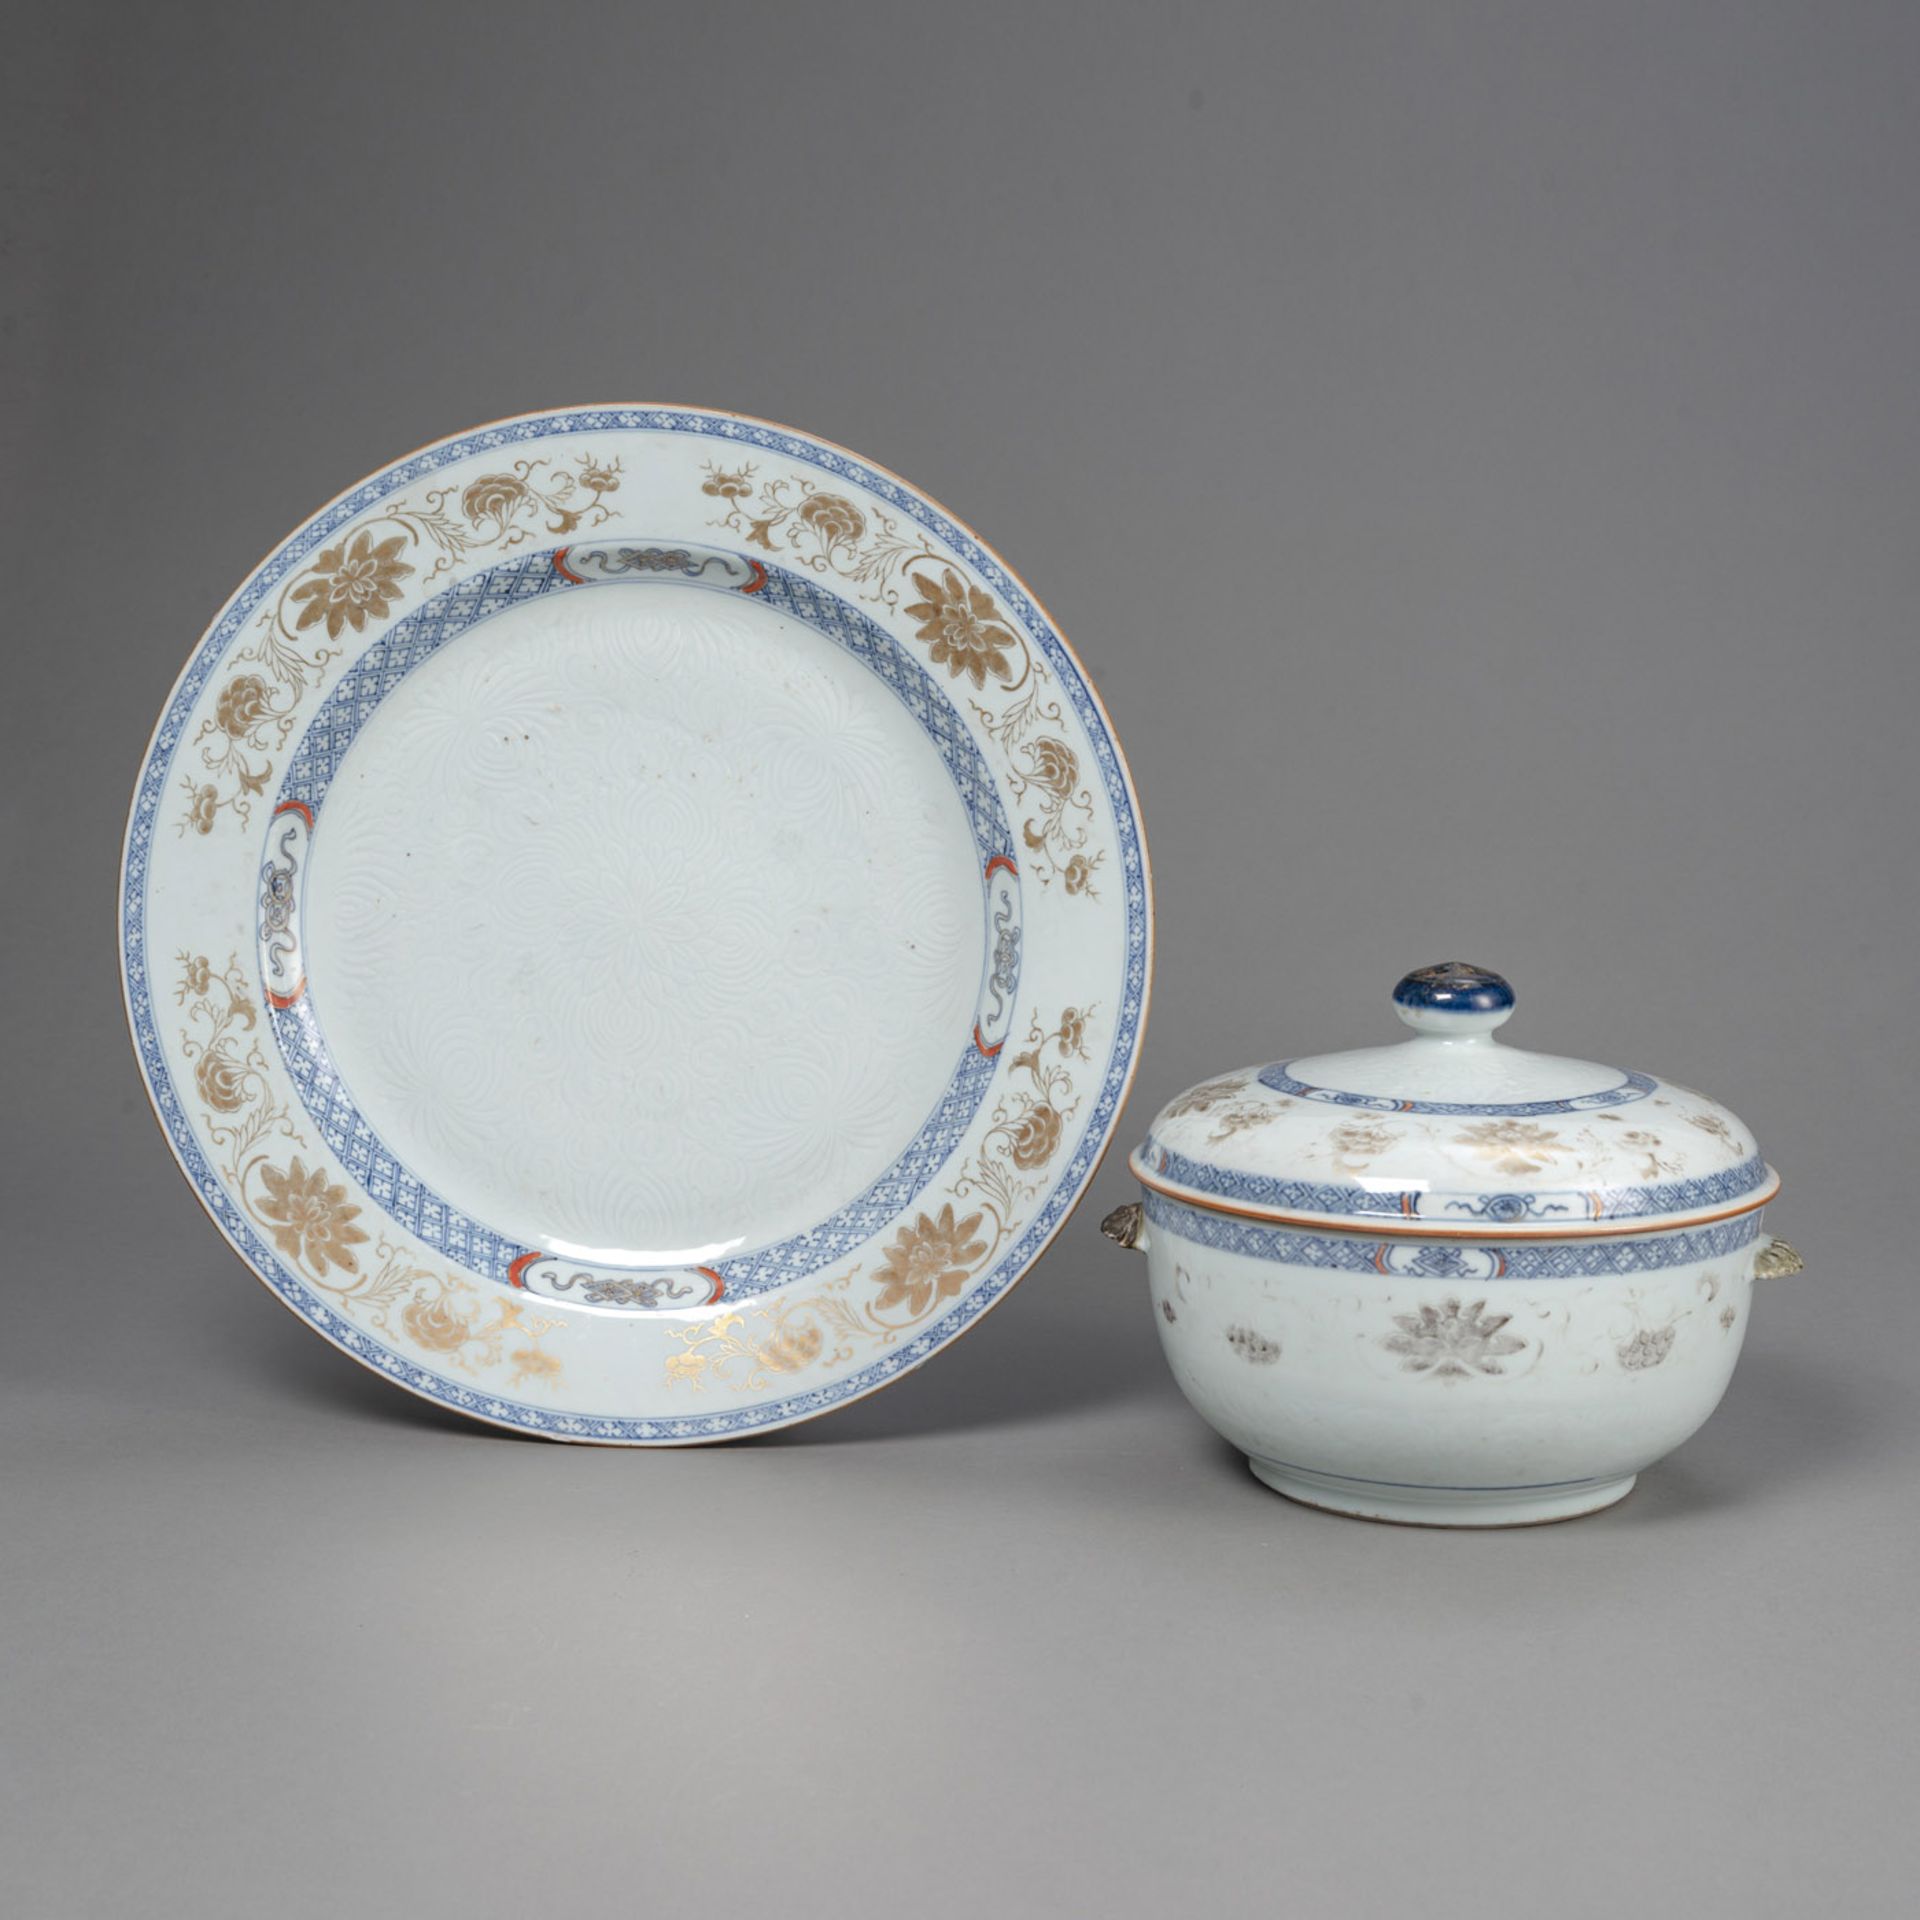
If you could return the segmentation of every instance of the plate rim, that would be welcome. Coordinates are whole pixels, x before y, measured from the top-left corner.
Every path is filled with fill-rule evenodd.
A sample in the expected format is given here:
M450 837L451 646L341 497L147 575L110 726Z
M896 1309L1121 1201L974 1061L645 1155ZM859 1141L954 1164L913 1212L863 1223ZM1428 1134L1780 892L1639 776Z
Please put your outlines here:
M759 415L694 402L580 401L529 409L473 423L393 456L338 490L279 537L247 568L191 643L165 690L134 772L115 876L115 943L127 1040L151 1117L182 1180L226 1248L252 1278L293 1320L360 1368L449 1416L524 1438L633 1451L711 1446L784 1432L841 1411L893 1386L966 1336L1022 1284L1074 1217L1111 1153L1135 1081L1151 1015L1157 943L1152 858L1137 779L1106 701L1071 639L1026 578L962 516L882 461L816 432ZM533 421L595 412L681 414L710 417L811 442L886 478L951 523L988 554L1026 596L1070 661L1107 734L1122 789L1130 803L1141 868L1143 939L1139 1014L1109 1121L1083 1176L1059 1216L989 1300L937 1344L854 1393L740 1430L655 1437L564 1430L561 1421L594 1417L556 1411L554 1425L537 1427L489 1415L478 1392L472 1405L456 1403L411 1381L399 1356L392 1367L346 1343L302 1311L254 1264L209 1205L162 1113L141 1047L130 975L126 909L128 871L147 773L176 699L202 648L261 570L293 539L356 492L398 467L460 440Z

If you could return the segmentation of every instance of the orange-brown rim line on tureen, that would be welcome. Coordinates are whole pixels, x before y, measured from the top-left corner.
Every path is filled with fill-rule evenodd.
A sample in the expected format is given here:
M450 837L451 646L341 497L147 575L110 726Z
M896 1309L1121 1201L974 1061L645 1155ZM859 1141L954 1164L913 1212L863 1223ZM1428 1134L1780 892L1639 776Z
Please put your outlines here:
M1078 1195L1036 1246L1025 1266L941 1346L950 1346L984 1320L1042 1260L1093 1187L1111 1149L1135 1079L1152 1008L1156 953L1151 854L1138 782L1106 703L1073 643L1046 603L996 546L987 550L1033 604L1078 672L1085 692L1104 723L1123 786L1133 799L1133 821L1146 897L1143 966L1138 1025L1105 1139L1098 1145ZM139 1075L151 1117L194 1198L231 1254L282 1309L368 1372L453 1417L522 1437L633 1451L631 1444L582 1432L547 1430L537 1434L515 1423L490 1416L480 1407L453 1407L328 1335L299 1312L245 1257L178 1160L175 1145L144 1070ZM555 414L632 406L646 411L702 413L811 440L881 474L937 511L946 512L942 502L886 464L826 436L760 415L686 402L577 402L490 418L419 444L369 470L372 476L473 434ZM252 564L193 641L172 678L136 770L115 877L115 937L121 953L122 1012L136 1059L140 1056L121 934L125 874L145 772L170 713L172 691L190 668L207 634L219 625L248 586L290 536L283 534ZM650 1442L660 1450L699 1447L784 1432L855 1404L898 1382L897 1376L788 1421L750 1433L699 1435ZM371 477L364 473L299 520L295 533L337 506Z

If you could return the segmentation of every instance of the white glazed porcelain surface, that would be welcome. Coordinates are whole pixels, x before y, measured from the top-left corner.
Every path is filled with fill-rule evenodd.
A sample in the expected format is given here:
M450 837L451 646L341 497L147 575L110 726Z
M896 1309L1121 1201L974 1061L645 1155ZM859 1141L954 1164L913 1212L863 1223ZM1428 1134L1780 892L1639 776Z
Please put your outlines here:
M1144 1229L1156 1325L1177 1382L1196 1410L1278 1490L1311 1503L1366 1516L1444 1525L1519 1524L1591 1511L1625 1495L1635 1475L1690 1437L1720 1402L1746 1333L1755 1254L1766 1242L1757 1212L1714 1227L1623 1239L1527 1244L1538 1263L1515 1275L1514 1249L1265 1228L1155 1197ZM1589 1257L1603 1252L1616 1271L1593 1271Z
M881 1176L939 1101L973 1018L986 942L984 894L968 821L945 767L900 701L868 670L810 628L706 589L657 583L511 607L413 671L361 732L332 785L306 882L307 962L315 1010L357 1105L408 1168L467 1212L507 1221L519 1237L617 1267L701 1263L802 1230Z
M1189 1090L1160 1111L1132 1162L1143 1183L1161 1192L1272 1220L1415 1223L1430 1234L1532 1233L1548 1237L1580 1230L1626 1230L1717 1217L1760 1204L1778 1186L1745 1125L1722 1104L1653 1075L1522 1050L1496 1037L1511 1004L1480 1014L1396 1007L1416 1034L1401 1044L1299 1058L1225 1075Z
M1147 1250L1158 1332L1182 1391L1267 1484L1302 1501L1362 1516L1438 1525L1520 1524L1592 1511L1624 1496L1637 1473L1694 1433L1721 1399L1744 1337L1766 1201L1779 1187L1745 1127L1718 1103L1650 1075L1522 1051L1495 1040L1515 997L1500 976L1454 962L1409 974L1394 991L1395 1009L1416 1037L1395 1046L1307 1057L1210 1080L1167 1105L1132 1161L1147 1198L1106 1223L1111 1236Z
M1087 1183L1119 1113L1144 1021L1151 938L1145 853L1123 760L1084 672L1020 582L974 536L904 482L807 435L725 414L623 406L505 421L399 461L323 510L255 571L197 647L161 718L132 804L123 876L122 961L135 1043L161 1125L208 1212L275 1295L329 1339L404 1386L476 1417L557 1437L648 1444L709 1440L804 1419L889 1382L962 1331L1032 1263Z

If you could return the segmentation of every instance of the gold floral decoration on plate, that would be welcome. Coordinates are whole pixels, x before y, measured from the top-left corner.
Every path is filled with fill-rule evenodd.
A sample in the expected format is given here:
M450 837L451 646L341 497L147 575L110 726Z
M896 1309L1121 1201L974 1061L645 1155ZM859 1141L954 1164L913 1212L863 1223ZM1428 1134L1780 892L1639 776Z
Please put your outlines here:
M1033 973L1061 981L1039 1016L1026 993L988 1026L997 1069L938 1172L845 1260L760 1295L623 1322L593 1320L493 1279L492 1257L421 1241L350 1150L337 1155L305 1104L298 1061L283 1058L253 936L260 923L259 839L308 725L347 668L438 612L434 597L516 553L530 570L549 545L622 533L644 488L611 457L617 444L653 487L652 442L626 438L654 418L608 410L566 422L567 436L517 427L442 444L385 470L309 522L254 572L198 648L170 703L138 800L146 826L129 842L127 898L149 886L182 931L127 973L136 1040L175 1152L252 1265L322 1332L405 1382L452 1371L535 1388L593 1361L575 1396L557 1387L522 1425L572 1436L584 1428L544 1416L611 1401L627 1438L656 1437L627 1407L652 1404L661 1360L680 1385L801 1394L835 1369L837 1394L886 1376L916 1365L1016 1275L1043 1196L1059 1194L1113 1043L1097 1007L1059 1000L1114 991L1109 957L1090 958L1112 922L1127 922L1130 1022L1141 998L1142 886L1114 912L1061 910L1043 926L1074 924L1070 955ZM994 853L1019 856L1017 884L1090 899L1145 868L1132 851L1130 791L1074 668L1012 577L965 533L851 463L804 469L805 445L725 429L706 443L662 437L683 522L732 526L744 546L885 619L922 694L938 689L999 789ZM730 1404L672 1423L675 1433L732 1431L742 1418ZM592 1358L615 1347L645 1372L625 1382ZM222 877L235 880L231 912L200 915Z
M308 1170L297 1157L288 1168L258 1165L258 1189L247 1196L247 1205L289 1260L339 1308L369 1330L411 1346L427 1360L474 1377L501 1376L504 1386L519 1389L561 1380L565 1363L546 1343L566 1319L533 1312L525 1296L497 1285L483 1286L442 1270L421 1266L384 1235L374 1242L370 1258L359 1253L369 1237L354 1224L361 1210L345 1200L345 1189L318 1167Z
M396 534L375 545L364 527L351 541L323 551L289 597L306 603L293 625L296 634L324 620L329 640L339 639L345 626L362 633L369 617L385 619L402 590L400 583L416 569L398 558L406 543L404 534Z
M343 650L349 631L357 636L390 617L405 598L477 552L504 553L530 539L537 528L562 536L606 524L617 512L606 498L620 489L621 463L582 453L569 468L550 458L524 458L470 481L427 489L417 500L392 502L366 521L343 531L288 582L260 616L256 636L233 654L231 673L196 737L201 771L182 774L186 802L175 830L210 836L223 810L247 825L253 800L262 796L306 701Z
M181 1030L181 1057L191 1065L194 1086L204 1104L202 1123L208 1138L224 1160L220 1170L230 1185L238 1186L242 1161L260 1141L277 1135L305 1146L307 1141L294 1125L291 1110L277 1098L257 1033L258 1009L237 956L231 956L224 968L216 969L207 955L182 951L175 960L181 971L175 989L176 1002L186 1010L187 1023Z
M919 623L917 638L927 643L931 663L945 666L951 678L969 677L976 690L984 690L989 672L1003 682L1012 676L1011 660L1020 643L1002 622L996 604L982 589L963 583L951 567L944 567L937 577L915 572L911 579L924 598L904 608L905 616Z
M1067 896L1099 898L1096 883L1107 852L1093 843L1095 804L1072 747L1050 729L1064 726L1064 709L1047 692L1052 675L992 595L960 567L876 506L864 507L802 475L761 475L753 462L727 468L708 461L700 491L722 509L708 524L740 534L746 542L853 585L859 597L913 621L930 664L978 695L994 694L999 705L968 699L985 732L1001 750L1014 799L1032 808L1021 829L1030 869L1044 887L1059 884Z
M936 1218L922 1211L914 1224L900 1227L894 1244L886 1250L876 1276L881 1286L871 1302L876 1312L885 1312L905 1303L911 1317L920 1318L935 1304L957 1295L989 1246L978 1234L984 1216L979 1209L956 1221L953 1203L947 1202Z
M864 1348L888 1347L957 1296L1019 1230L1078 1107L1071 1062L1091 1060L1086 1037L1096 1009L1067 1007L1050 1028L1035 1018L1010 1072L1021 1080L998 1099L981 1146L941 1196L901 1222L870 1273L859 1262L813 1292L754 1309L731 1309L673 1332L684 1350L667 1357L666 1381L699 1389L713 1383L751 1392L812 1366L839 1366Z
M753 462L727 467L707 461L699 491L722 509L708 524L730 530L769 553L786 555L816 574L834 574L855 587L860 598L895 612L901 606L901 572L916 564L943 565L943 560L914 531L902 531L899 521L876 506L862 507L846 496L802 475L762 476Z
M368 1234L355 1223L362 1208L348 1202L346 1185L329 1180L325 1168L317 1164L310 1171L297 1155L286 1170L263 1164L258 1173L267 1197L255 1203L255 1215L265 1223L279 1251L323 1280L332 1266L357 1273L358 1260L353 1247L368 1240Z

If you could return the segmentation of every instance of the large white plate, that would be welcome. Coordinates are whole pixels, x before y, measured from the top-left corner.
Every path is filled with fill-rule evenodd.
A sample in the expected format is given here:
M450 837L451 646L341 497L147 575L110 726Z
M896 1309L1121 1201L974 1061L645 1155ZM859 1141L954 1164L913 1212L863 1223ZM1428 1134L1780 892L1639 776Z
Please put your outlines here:
M1143 1030L1151 945L1148 865L1125 763L1085 671L1016 576L962 524L901 480L809 435L731 414L623 405L528 416L450 439L392 465L324 508L253 573L196 647L161 716L133 800L123 866L122 968L135 1045L156 1112L185 1174L233 1247L284 1303L339 1347L408 1389L477 1418L561 1438L648 1444L710 1440L805 1419L886 1384L969 1327L1036 1259L1086 1186L1114 1128Z

